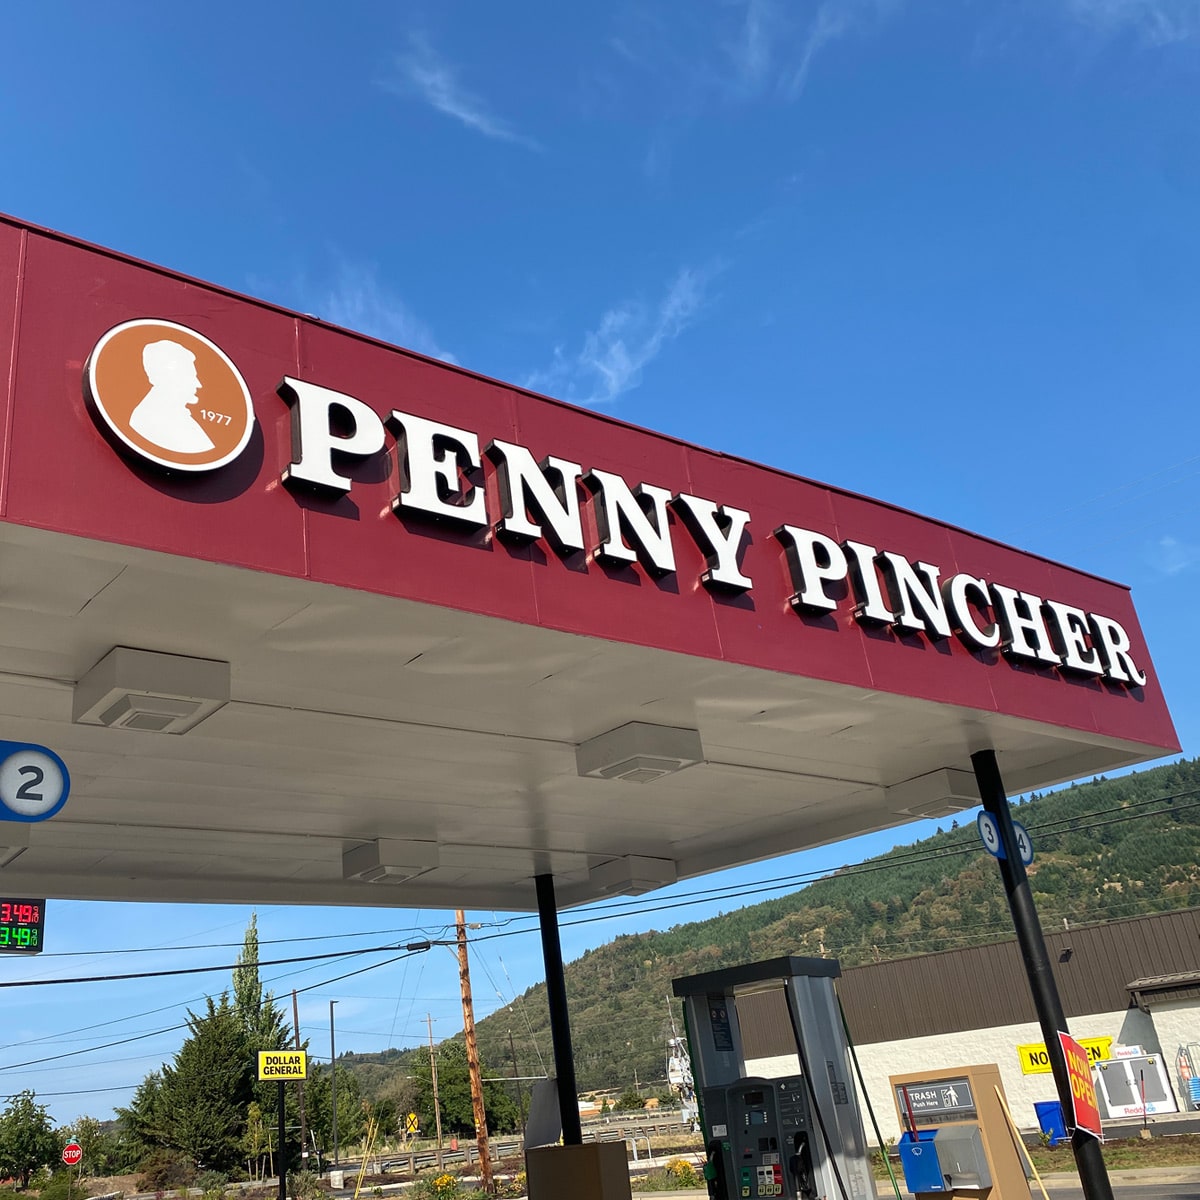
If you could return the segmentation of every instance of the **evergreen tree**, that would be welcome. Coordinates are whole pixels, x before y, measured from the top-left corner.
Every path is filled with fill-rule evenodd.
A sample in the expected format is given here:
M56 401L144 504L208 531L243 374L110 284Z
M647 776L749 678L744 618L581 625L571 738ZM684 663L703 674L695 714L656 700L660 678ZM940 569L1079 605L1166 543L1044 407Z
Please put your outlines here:
M316 1136L318 1145L328 1154L332 1152L333 1138L331 1075L327 1068L319 1067L311 1070L305 1088L306 1115L309 1128ZM343 1064L337 1064L336 1069L337 1128L339 1147L359 1141L363 1133L364 1117L361 1092L357 1077Z
M225 993L217 1004L209 996L205 1015L188 1014L189 1033L171 1065L163 1067L161 1084L165 1143L187 1155L198 1168L226 1171L238 1165L248 1109L253 1096L253 1074L245 1028Z
M116 1107L116 1114L121 1125L132 1156L138 1162L152 1150L165 1146L165 1124L162 1111L162 1077L159 1071L147 1075L135 1091L128 1107Z
M442 1126L445 1131L472 1136L476 1133L470 1090L470 1079L465 1046L461 1041L443 1041L437 1048L438 1088ZM515 1103L501 1084L486 1081L483 1085L485 1106L490 1132L512 1131L518 1127L519 1114ZM423 1128L432 1129L435 1125L435 1118L430 1064L426 1055L414 1071L419 1090L417 1111Z
M264 993L259 972L259 946L256 914L252 914L245 933L243 947L233 973L233 1006L245 1035L248 1058L254 1069L252 1073L253 1099L259 1108L262 1119L275 1129L278 1122L278 1086L270 1081L258 1081L256 1065L258 1052L292 1048L292 1032L284 1012L276 1003L272 992ZM285 1104L290 1109L295 1102L294 1089L289 1089Z
M0 1174L16 1179L20 1188L28 1188L31 1176L40 1168L52 1165L59 1159L62 1143L52 1125L46 1107L35 1103L35 1094L31 1091L23 1091L12 1098L8 1108L0 1116Z
M233 973L233 1006L245 1031L249 1043L254 1050L280 1050L290 1045L290 1029L282 1009L276 1005L274 995L268 992L264 994L259 973L259 946L256 913L252 915L244 937L244 944Z

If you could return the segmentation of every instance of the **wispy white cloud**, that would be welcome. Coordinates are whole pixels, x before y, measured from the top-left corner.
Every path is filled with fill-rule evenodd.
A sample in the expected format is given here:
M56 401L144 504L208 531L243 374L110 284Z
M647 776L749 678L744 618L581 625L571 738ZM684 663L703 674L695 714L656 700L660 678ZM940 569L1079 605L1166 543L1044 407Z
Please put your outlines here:
M818 7L813 18L804 31L799 51L781 84L782 91L790 99L797 97L803 90L813 63L820 52L833 42L847 35L868 32L901 7L901 0L825 0Z
M736 38L728 48L737 80L750 91L758 90L764 84L772 69L774 47L778 32L778 15L771 0L746 0L743 18Z
M699 111L712 105L763 100L793 101L800 93L818 55L832 43L845 36L869 34L904 5L902 0L727 0L714 27L705 5L676 11L677 19L670 24L628 19L622 36L609 39L609 46L626 64L651 76L663 90L667 103L677 110L682 104Z
M1066 12L1101 35L1131 34L1149 46L1164 46L1200 38L1200 3L1196 0L1065 0Z
M1166 574L1172 576L1182 573L1200 565L1200 545L1182 542L1172 536L1168 535L1160 538L1151 548L1151 557L1157 569Z
M573 355L556 346L552 363L525 379L525 386L585 405L606 405L640 384L644 369L693 323L705 305L708 286L717 269L684 268L674 277L657 306L651 307L640 301L627 301L606 311L595 328L585 335L582 348Z
M333 323L450 363L457 363L456 357L440 345L429 326L415 315L400 298L380 283L373 267L341 261L334 282L323 291L310 290L312 310L320 317Z
M853 5L844 0L827 0L818 7L814 17L805 34L798 58L782 83L782 91L791 99L802 93L814 60L827 45L846 34L861 16L856 10L859 6Z
M491 111L485 101L459 83L455 69L438 54L426 37L415 33L410 35L408 50L396 58L398 79L384 81L381 86L397 95L414 95L438 111L488 138L514 143L539 151L542 147L533 139L517 131L506 121Z

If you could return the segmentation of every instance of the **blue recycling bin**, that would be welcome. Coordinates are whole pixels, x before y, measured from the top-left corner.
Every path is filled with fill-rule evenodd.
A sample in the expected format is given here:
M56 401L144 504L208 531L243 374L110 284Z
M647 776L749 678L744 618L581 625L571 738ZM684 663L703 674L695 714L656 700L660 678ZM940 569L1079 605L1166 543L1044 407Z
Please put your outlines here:
M1049 1145L1053 1147L1067 1140L1067 1135L1064 1117L1061 1103L1056 1100L1045 1102L1035 1102L1034 1108L1041 1131L1049 1136Z

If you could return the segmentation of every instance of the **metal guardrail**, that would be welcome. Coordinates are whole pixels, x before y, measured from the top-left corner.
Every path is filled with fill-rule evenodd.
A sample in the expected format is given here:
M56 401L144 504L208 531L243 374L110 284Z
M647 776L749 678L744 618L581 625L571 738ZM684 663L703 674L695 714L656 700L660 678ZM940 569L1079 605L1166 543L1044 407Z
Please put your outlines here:
M660 1117L647 1117L645 1113L634 1115L614 1114L609 1117L591 1120L582 1124L583 1142L605 1142L624 1141L631 1146L633 1160L638 1161L638 1145L643 1141L649 1154L651 1138L667 1132L688 1130L678 1114L664 1114ZM379 1158L380 1172L406 1170L414 1174L437 1165L439 1160L438 1150L432 1149ZM520 1153L524 1147L522 1139L490 1139L490 1158L497 1159ZM442 1149L441 1164L467 1164L479 1160L473 1145L456 1149ZM354 1174L358 1167L344 1167L348 1176Z
M439 1152L435 1149L412 1152L408 1154L380 1159L380 1171L406 1170L415 1173L438 1164ZM443 1148L440 1154L442 1164L460 1164L478 1161L478 1155L473 1149L460 1148L456 1149ZM496 1159L521 1152L523 1142L519 1139L500 1141L492 1139L489 1144L490 1158ZM347 1174L355 1173L348 1170Z

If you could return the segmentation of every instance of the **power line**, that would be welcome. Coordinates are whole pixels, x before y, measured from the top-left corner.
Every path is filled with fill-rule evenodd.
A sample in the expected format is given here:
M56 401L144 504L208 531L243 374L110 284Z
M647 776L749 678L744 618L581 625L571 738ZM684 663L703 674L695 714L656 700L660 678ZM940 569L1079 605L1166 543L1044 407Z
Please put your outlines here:
M409 928L309 935L273 939L259 938L259 946L280 945L301 942L306 944L363 937L405 936L416 934L426 937L446 935L451 927L449 922L433 928L415 926ZM111 956L116 954L171 953L204 950L243 948L245 941L215 943L198 943L190 945L135 947L42 953L39 957L43 960L93 956Z
M7 988L86 983L97 983L183 976L221 971L232 971L245 964L237 963L223 965L170 969L148 972L140 972L83 977L0 981L0 988ZM258 967L285 965L356 956L361 954L380 953L398 949L397 944L341 951L258 962ZM428 950L432 945L446 943L425 942L410 944L406 949L412 952ZM352 972L338 978L347 978L360 972Z

